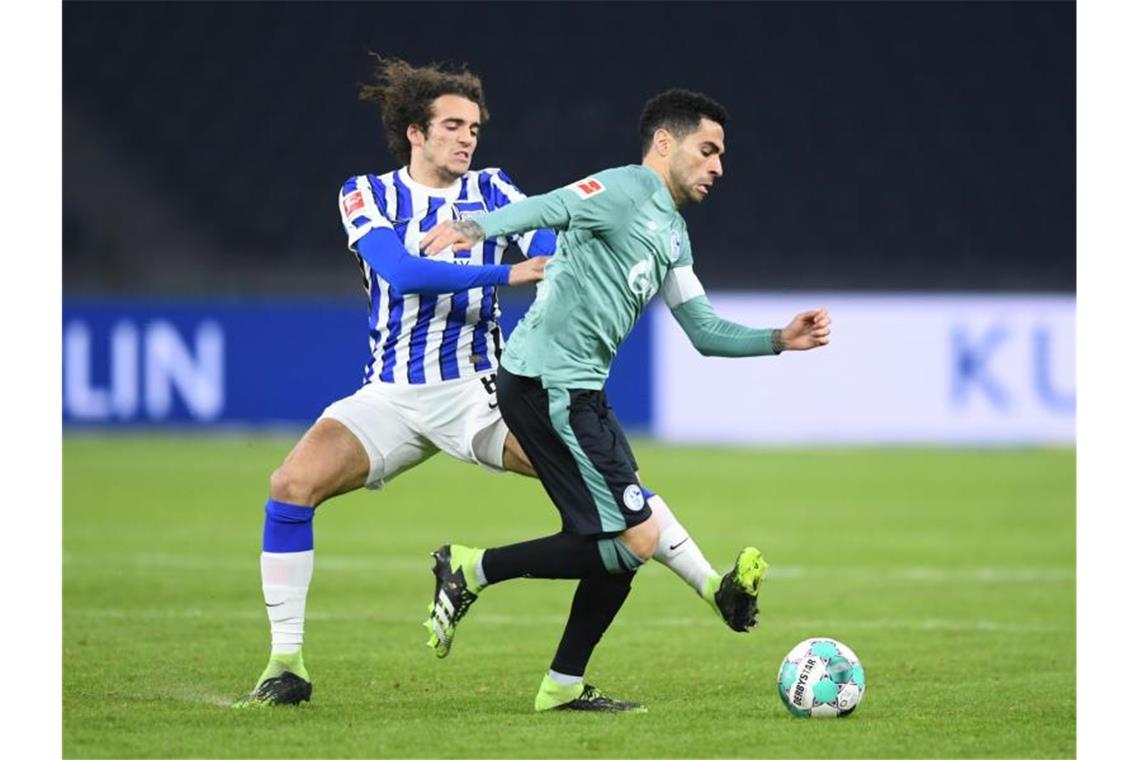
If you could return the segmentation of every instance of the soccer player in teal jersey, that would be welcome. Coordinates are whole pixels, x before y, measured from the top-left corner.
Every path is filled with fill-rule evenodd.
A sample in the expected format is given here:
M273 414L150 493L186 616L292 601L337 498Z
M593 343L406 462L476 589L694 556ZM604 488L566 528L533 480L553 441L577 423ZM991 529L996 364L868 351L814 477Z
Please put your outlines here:
M617 711L643 709L639 704L609 698L583 680L589 656L628 595L635 570L651 557L676 518L638 483L636 461L602 390L614 355L655 293L659 290L694 346L705 356L763 356L827 345L831 320L825 308L801 312L783 329L754 329L722 319L713 310L695 273L687 227L678 210L688 202L702 202L723 171L725 109L709 97L682 90L670 90L648 101L640 123L643 163L598 172L566 187L519 202L484 217L437 226L420 243L426 252L467 249L486 238L539 228L559 230L558 254L548 265L536 300L509 340L498 374L498 398L504 419L526 453L562 517L562 531L546 538L485 550L450 544L435 551L436 592L428 625L434 632L428 642L447 653L457 624L485 586L518 577L580 579L564 635L535 701L536 710L561 709ZM754 582L763 576L763 561L755 564Z

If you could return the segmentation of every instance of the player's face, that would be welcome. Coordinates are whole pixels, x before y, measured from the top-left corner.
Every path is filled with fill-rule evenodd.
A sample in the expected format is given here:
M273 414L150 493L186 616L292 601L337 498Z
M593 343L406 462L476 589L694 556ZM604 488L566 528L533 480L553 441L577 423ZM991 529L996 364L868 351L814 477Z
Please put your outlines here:
M469 170L477 143L480 127L480 110L478 104L459 95L448 94L439 97L433 102L432 115L426 134L415 130L418 140L412 139L413 161L416 161L417 148L425 168L440 177L454 180Z
M697 129L687 135L677 145L670 162L670 171L672 186L680 190L684 200L701 203L708 194L714 182L723 175L722 158L725 151L725 139L723 126L711 120L702 118Z

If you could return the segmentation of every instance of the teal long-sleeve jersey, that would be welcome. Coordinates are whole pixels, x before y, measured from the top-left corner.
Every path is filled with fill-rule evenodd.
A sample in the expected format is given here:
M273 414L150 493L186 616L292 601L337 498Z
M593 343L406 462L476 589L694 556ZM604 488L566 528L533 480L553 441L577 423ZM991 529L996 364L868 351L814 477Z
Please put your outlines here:
M654 295L661 289L675 317L698 350L707 355L739 356L775 354L772 330L753 329L716 317L693 270L693 259L687 227L662 179L655 171L639 164L602 171L563 188L518 202L482 217L478 223L488 238L541 228L559 230L557 253L546 267L544 281L539 285L535 301L509 339L501 364L513 374L541 379L544 387L598 389L603 387L615 354Z

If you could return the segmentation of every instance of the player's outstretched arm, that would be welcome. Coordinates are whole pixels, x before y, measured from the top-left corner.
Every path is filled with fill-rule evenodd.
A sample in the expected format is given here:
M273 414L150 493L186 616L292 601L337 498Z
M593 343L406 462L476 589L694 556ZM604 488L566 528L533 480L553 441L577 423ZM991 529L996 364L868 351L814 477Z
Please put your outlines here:
M446 262L430 260L410 255L392 229L373 229L357 242L357 250L375 271L401 293L437 294L455 292L477 287L504 285L512 286L540 281L543 277L546 260L541 257L527 260L513 266L501 265L458 265Z
M546 228L565 230L571 219L566 189L560 189L509 204L480 218L479 222L463 220L438 224L424 236L420 244L420 249L431 256L449 247L453 250L468 250L483 239L511 235L522 232Z
M828 344L831 319L826 309L814 309L797 314L786 328L757 329L726 320L717 315L706 295L703 287L689 262L670 270L662 283L662 294L672 313L693 345L702 355L732 357L774 355L786 350L806 350Z
M685 301L672 309L672 313L696 349L704 356L736 357L774 355L786 350L807 350L829 343L830 319L826 309L817 309L797 314L786 328L757 329L726 320L717 315L705 295L701 294Z
M784 350L781 329L757 329L726 320L718 316L706 296L702 293L672 308L671 312L693 345L703 356L740 357L774 355Z

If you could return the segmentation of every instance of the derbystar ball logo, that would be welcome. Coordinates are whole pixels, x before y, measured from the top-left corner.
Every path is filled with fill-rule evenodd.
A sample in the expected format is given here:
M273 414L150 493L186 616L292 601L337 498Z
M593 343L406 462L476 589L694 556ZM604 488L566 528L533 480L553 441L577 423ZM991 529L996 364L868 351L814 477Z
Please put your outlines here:
M358 190L349 194L342 199L342 207L344 215L346 219L351 219L355 213L361 211L364 207L364 201L362 192Z
M803 664L792 695L792 703L800 707L810 706L812 702L812 696L809 695L807 688L807 683L811 676L813 670L817 664L817 660L813 657L808 657Z
M585 199L589 197L605 191L605 186L595 178L589 177L567 186L574 191L580 198Z

